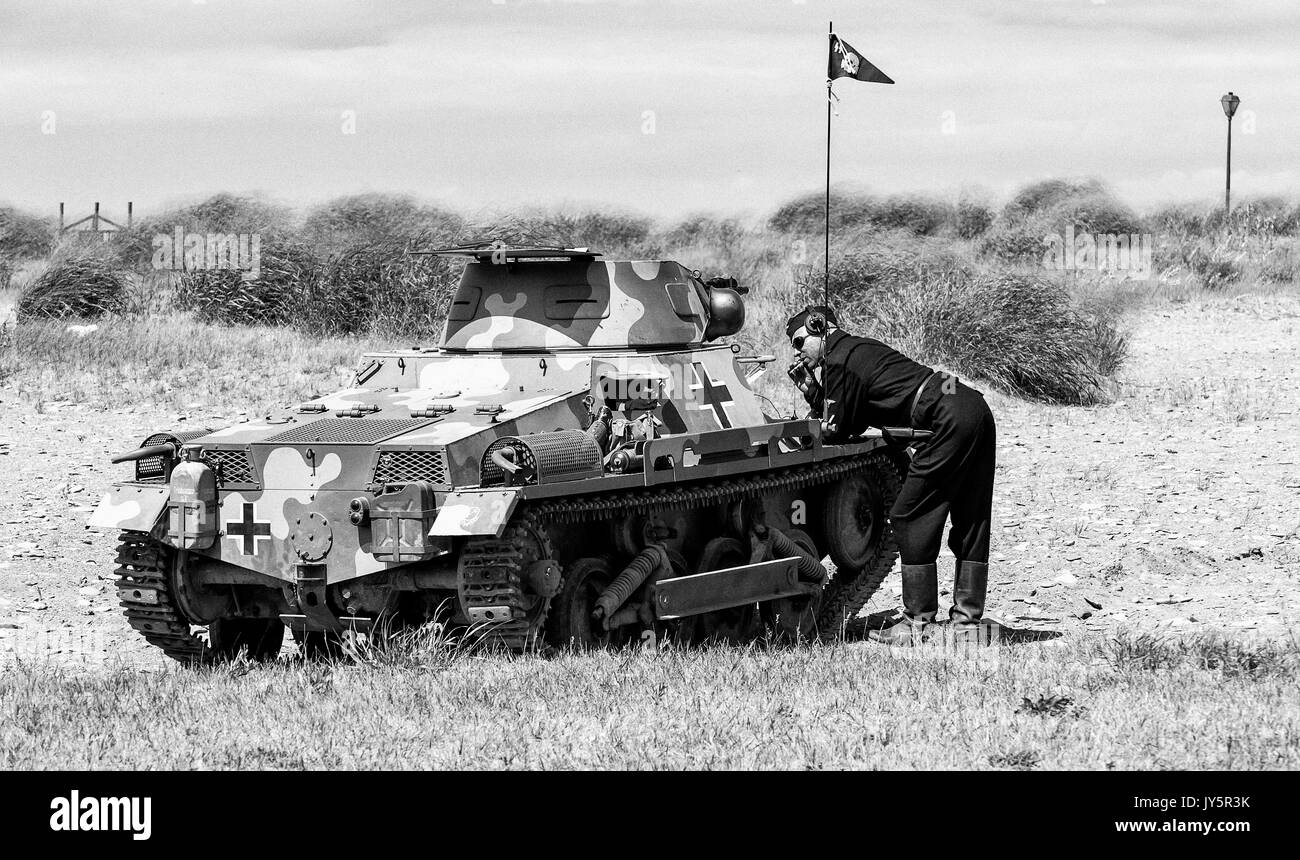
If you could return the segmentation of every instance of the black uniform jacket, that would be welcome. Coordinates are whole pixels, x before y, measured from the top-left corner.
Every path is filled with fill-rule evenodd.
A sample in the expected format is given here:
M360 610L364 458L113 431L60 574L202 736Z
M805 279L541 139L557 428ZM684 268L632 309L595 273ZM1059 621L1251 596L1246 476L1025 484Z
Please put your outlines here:
M824 419L835 428L822 437L828 442L841 442L861 434L870 426L911 426L910 412L917 389L934 371L875 339L849 335L835 328L826 335L822 380L825 393Z

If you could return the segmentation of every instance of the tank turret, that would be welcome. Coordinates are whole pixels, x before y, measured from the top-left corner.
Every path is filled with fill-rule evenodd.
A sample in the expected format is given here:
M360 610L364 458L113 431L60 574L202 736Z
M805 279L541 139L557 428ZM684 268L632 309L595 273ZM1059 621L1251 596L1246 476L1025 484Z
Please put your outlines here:
M428 253L470 258L450 308L441 345L446 350L502 352L554 350L690 348L740 330L745 315L733 279L714 287L696 273L673 261L610 261L585 249L545 248L490 248L448 249Z

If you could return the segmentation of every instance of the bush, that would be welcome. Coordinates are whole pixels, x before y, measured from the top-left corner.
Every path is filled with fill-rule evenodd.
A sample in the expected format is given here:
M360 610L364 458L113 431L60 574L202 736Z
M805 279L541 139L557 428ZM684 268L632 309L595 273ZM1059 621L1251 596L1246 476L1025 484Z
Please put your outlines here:
M137 221L133 228L122 232L110 243L123 264L140 272L152 270L155 251L154 240L157 235L173 235L176 228L181 227L186 233L215 234L258 234L263 248L275 244L287 244L293 241L294 217L290 209L259 198L220 193L198 203Z
M576 218L575 236L580 246L586 246L612 256L629 257L656 256L659 250L650 240L653 222L647 217L627 213L591 211L579 214Z
M732 218L720 218L705 214L700 214L686 218L663 232L659 243L671 249L701 245L720 247L731 247L744 238L748 232L739 220Z
M457 281L452 265L440 258L410 254L405 244L395 239L387 243L357 248L327 260L315 278L306 281L301 309L293 322L295 326L316 334L331 335L366 332L392 336L410 336L421 340L440 329Z
M993 223L994 214L991 208L984 202L963 196L958 202L954 217L954 230L958 237L968 240L977 238L985 233Z
M176 294L177 307L192 310L198 320L224 325L291 325L302 311L304 292L317 276L319 264L309 250L301 244L293 243L262 247L259 275L254 279L245 279L242 272L234 270L202 270L187 272L181 277Z
M91 319L122 310L127 303L127 281L108 261L95 257L86 257L49 264L20 295L16 310L19 320L38 318L72 318Z
M1203 244L1197 244L1191 248L1186 260L1189 269L1197 278L1203 288L1213 291L1221 290L1241 279L1242 272L1237 258L1228 253L1226 249L1217 244L1207 249Z
M411 197L371 193L339 198L316 208L309 213L303 224L302 237L321 258L336 254L348 254L359 248L388 248L397 250L444 246L454 243L463 227L463 221L458 215L435 207L418 205Z
M1090 404L1104 401L1104 380L1121 365L1127 346L1111 315L1075 302L1062 284L1037 274L983 273L959 266L923 264L909 271L859 254L845 258L832 271L833 288L846 329L876 337L923 361L990 382L1000 388L1037 400L1070 404Z
M22 213L12 208L0 207L0 259L19 260L41 257L49 252L54 242L54 229L48 221Z
M1142 233L1144 228L1137 215L1095 180L1076 182L1056 179L1035 183L1025 187L1009 202L978 244L979 254L1013 264L1027 264L1041 261L1046 251L1044 238L1049 235L1064 236L1072 224L1076 234L1085 233L1096 235Z
M263 243L281 240L292 232L295 219L290 209L257 197L243 196L226 193L220 193L192 206L174 212L178 224L193 232L236 233L261 233Z
M1047 233L1055 225L1055 233L1063 233L1067 224L1074 224L1076 232L1087 232L1095 234L1132 234L1144 232L1144 225L1130 208L1105 191L1098 191L1074 196L1061 200L1041 215L1041 219L1031 219L1048 228Z
M1073 198L1107 193L1099 180L1092 179L1080 180L1050 179L1029 184L1020 189L1003 209L1002 216L1006 221L1017 221L1048 211Z
M1209 232L1208 227L1215 221L1212 210L1201 204L1176 204L1163 207L1150 214L1148 220L1156 231L1171 234L1176 237L1200 237Z
M551 210L524 210L493 216L467 224L463 236L467 241L495 241L512 244L564 247L585 247L611 257L633 258L658 254L658 248L649 240L653 224L649 218L626 213L589 211L574 213Z
M861 192L831 191L830 226L833 232L869 225L884 230L900 230L919 236L932 235L956 218L952 208L944 202L921 195L907 194L878 199ZM768 220L768 227L782 233L810 234L824 232L826 222L825 199L824 191L801 196L782 205Z
M1267 282L1277 284L1289 284L1300 281L1300 247L1294 239L1279 244L1266 252L1260 267L1260 278Z
M1300 208L1291 205L1279 196L1243 200L1234 206L1228 220L1230 229L1248 234L1268 237L1295 235L1300 225Z
M768 226L773 230L786 233L822 233L825 227L825 192L816 192L801 196L782 205L769 219ZM858 226L868 222L874 205L867 194L832 190L831 197L830 226L833 231Z
M877 227L904 230L918 236L932 235L954 218L954 213L948 205L940 201L917 195L894 195L873 204L869 207L866 220Z
M1003 262L1017 264L1027 264L1041 262L1048 248L1044 241L1048 231L1022 225L1009 226L1004 224L998 226L987 232L981 237L976 246L980 255L994 258Z

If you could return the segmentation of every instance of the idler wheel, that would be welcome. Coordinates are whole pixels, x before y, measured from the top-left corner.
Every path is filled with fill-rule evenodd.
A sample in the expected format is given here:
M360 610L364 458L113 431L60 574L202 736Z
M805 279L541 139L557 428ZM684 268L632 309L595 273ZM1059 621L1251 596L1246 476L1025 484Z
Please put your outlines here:
M828 544L827 549L837 568L859 571L872 567L882 551L884 533L888 527L887 514L899 490L897 475L888 463L870 463L868 468L847 475L833 486L826 501L824 528Z

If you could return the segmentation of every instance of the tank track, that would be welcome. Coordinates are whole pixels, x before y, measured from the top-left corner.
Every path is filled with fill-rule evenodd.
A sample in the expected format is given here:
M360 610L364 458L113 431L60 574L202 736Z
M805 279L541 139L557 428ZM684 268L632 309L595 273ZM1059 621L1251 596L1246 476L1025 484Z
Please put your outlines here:
M646 514L658 509L709 506L775 490L792 489L823 483L841 475L878 462L892 468L883 454L871 452L808 466L798 466L754 477L695 483L683 487L675 486L649 492L638 489L549 501L530 502L528 510L546 520L554 519L558 522L572 522L589 518L606 519L631 513Z
M499 616L508 610L511 616L509 621L491 620L481 631L483 643L501 645L515 651L523 651L542 643L545 616L549 608L549 598L544 598L541 605L528 606L538 598L524 593L524 571L533 561L556 557L544 526L535 512L525 511L516 515L500 538L475 538L470 540L462 552L460 582L462 604L468 612L481 611ZM539 554L535 559L521 547L534 546Z
M168 567L170 548L159 544L139 532L123 532L120 536L115 573L118 577L119 602L130 625L152 645L159 648L169 657L182 663L195 664L207 662L210 658L210 652L202 638L190 632L190 624L181 613L171 587ZM133 596L136 586L157 593L157 602L146 602Z
M525 617L527 600L523 587L524 554L518 549L519 530L536 533L546 542L544 557L555 558L544 530L547 522L567 523L617 517L631 513L647 514L660 509L704 507L737 500L775 490L792 489L824 483L846 473L866 468L887 470L896 477L893 465L884 454L873 452L808 466L801 466L755 477L730 479L649 491L638 489L531 503L519 510L501 539L479 538L469 541L462 556L466 572L465 608L511 607L513 619L496 625L487 632L488 639L519 651L542 642L542 624L533 624ZM851 608L854 615L866 603L893 566L891 537L873 569L864 571L835 596L834 606L841 612ZM823 635L837 635L837 629Z
M821 639L832 639L848 632L854 627L853 620L875 593L891 571L898 548L892 527L883 531L881 544L871 563L855 577L847 580L833 577L822 593L817 617ZM875 472L877 479L886 489L886 494L891 500L897 497L901 486L899 472L894 463L881 459L868 463L867 468Z

